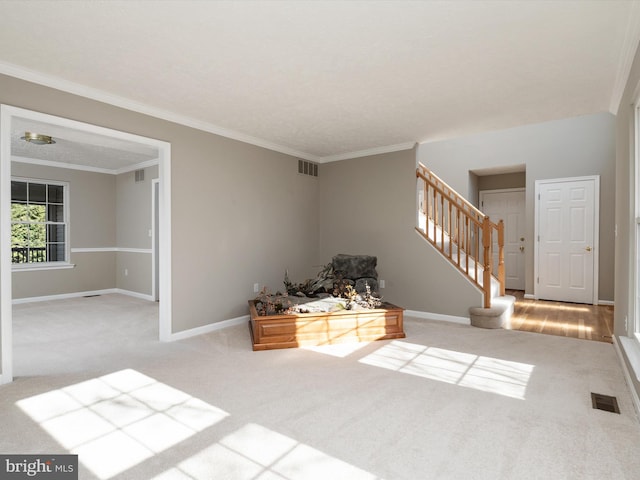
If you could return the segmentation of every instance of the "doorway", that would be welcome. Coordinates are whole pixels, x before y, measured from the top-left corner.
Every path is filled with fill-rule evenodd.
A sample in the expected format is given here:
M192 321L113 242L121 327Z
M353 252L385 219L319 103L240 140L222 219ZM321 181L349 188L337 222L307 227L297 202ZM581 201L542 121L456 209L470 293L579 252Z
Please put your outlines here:
M164 301L159 302L159 336L161 341L171 340L171 281L171 254L170 241L171 223L170 200L171 196L170 167L171 154L170 145L166 142L50 115L1 104L0 111L0 200L0 265L0 351L1 359L0 384L11 382L13 378L12 321L12 289L11 230L11 164L14 123L27 121L48 125L60 130L67 129L86 135L100 136L111 139L115 142L120 141L155 149L158 155L159 177L158 206L158 249L161 253L158 269L158 288Z
M503 219L504 225L504 243L505 288L515 290L525 290L525 188L516 188L515 189L493 190L479 191L479 197L481 209L488 216L494 224ZM493 249L494 255L493 264L497 265L498 248L496 243Z
M599 210L599 176L590 176L536 181L535 188L535 234L536 244L534 265L535 269L534 291L536 299L541 299L597 305L598 291L598 256Z
M152 264L152 295L154 301L158 302L160 298L159 283L160 285L159 274L160 253L159 242L159 222L160 218L159 209L159 198L160 194L159 179L154 179L152 182L152 253L153 257Z

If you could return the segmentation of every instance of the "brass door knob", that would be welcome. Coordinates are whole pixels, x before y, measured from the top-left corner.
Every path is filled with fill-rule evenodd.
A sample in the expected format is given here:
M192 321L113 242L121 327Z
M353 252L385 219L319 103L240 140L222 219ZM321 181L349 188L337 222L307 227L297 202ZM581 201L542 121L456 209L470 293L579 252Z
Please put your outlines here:
M584 249L588 252L592 251L592 248L589 246L588 246Z
M523 252L525 247L524 247L522 244L519 248L521 252Z

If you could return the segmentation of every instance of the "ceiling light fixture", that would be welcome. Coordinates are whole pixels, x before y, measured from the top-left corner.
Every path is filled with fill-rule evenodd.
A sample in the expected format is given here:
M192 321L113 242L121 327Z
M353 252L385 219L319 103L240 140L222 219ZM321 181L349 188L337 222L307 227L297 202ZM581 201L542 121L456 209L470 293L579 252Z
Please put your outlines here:
M25 135L20 138L26 141L37 145L54 144L56 143L51 136L29 132L25 132Z

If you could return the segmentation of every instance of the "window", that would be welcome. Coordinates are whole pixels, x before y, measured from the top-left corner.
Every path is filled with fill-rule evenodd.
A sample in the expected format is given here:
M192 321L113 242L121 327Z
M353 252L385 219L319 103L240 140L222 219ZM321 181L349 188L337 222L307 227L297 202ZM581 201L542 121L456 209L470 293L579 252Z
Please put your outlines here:
M625 318L625 335L620 335L618 338L636 379L640 382L640 97L638 97L635 104L634 121L634 149L632 153L634 161L635 175L631 184L630 192L635 200L632 213L631 224L632 250L630 250L630 256L633 262L631 268L629 308L628 314Z
M634 292L632 301L634 305L634 314L633 328L636 338L640 341L640 170L640 108L640 97L635 104L634 126L635 134L634 142L635 146L634 156L635 160L635 184L633 189L633 195L635 195L635 225L633 226L635 237L635 248L634 263L635 267L634 278ZM626 332L628 336L631 333Z
M17 266L50 266L56 262L68 262L67 238L68 234L68 219L67 206L68 184L61 182L16 178L12 178L11 185L11 247L12 265Z

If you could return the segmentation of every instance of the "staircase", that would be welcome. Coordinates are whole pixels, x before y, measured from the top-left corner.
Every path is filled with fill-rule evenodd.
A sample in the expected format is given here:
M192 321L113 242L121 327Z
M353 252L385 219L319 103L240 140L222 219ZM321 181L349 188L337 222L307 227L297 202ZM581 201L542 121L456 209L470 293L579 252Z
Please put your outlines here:
M483 306L470 308L471 325L485 328L509 328L509 322L515 300L513 296L505 295L504 242L504 225L502 219L496 224L423 165L420 163L416 171L418 192L418 214L416 231L437 250L477 288L483 293Z

